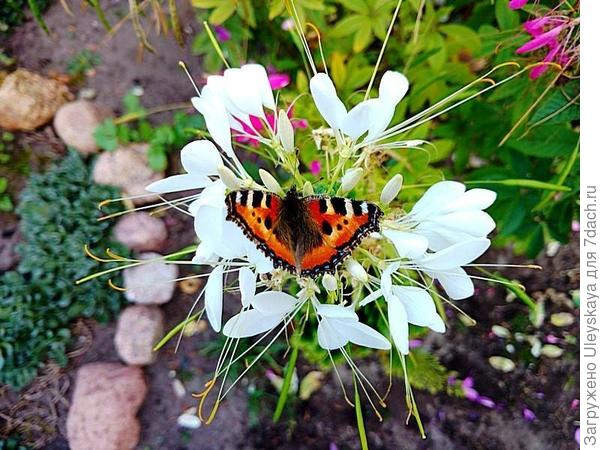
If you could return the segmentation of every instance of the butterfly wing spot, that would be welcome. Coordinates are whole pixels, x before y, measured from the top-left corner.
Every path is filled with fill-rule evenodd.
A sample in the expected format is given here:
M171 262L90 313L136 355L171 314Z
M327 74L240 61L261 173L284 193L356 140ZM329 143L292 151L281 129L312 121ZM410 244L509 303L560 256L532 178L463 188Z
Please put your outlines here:
M333 233L333 229L330 223L326 220L325 219L322 223L322 232L326 235L330 235Z

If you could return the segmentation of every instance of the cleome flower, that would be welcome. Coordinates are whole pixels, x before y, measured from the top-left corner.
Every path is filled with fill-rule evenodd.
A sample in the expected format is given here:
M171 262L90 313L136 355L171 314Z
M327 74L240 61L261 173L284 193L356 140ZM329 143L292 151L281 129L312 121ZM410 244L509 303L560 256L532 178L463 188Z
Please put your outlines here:
M351 359L346 347L356 345L383 351L394 349L402 356L409 354L409 323L441 333L446 329L437 298L447 299L434 288L437 281L450 299L463 299L474 294L473 280L464 269L485 252L491 243L486 237L495 227L494 221L484 210L495 201L495 192L479 188L467 190L461 182L443 181L432 185L407 213L397 201L403 178L395 174L381 189L376 202L364 179L371 166L366 163L364 152L413 146L399 142L389 143L402 127L390 126L395 108L409 89L408 80L400 73L387 71L381 79L378 98L367 99L348 110L337 96L334 84L326 74L318 73L309 82L314 103L335 139L335 148L329 152L321 194L314 194L314 186L302 175L314 170L300 165L295 144L295 132L286 109L277 105L264 67L253 63L209 77L206 86L191 101L204 118L212 140L193 141L181 150L181 162L186 174L172 176L149 185L148 191L161 194L194 190L193 194L170 202L181 211L192 216L199 243L191 263L208 268L206 285L203 291L204 310L213 329L232 340L255 337L259 341L274 335L271 342L294 324L295 334L315 322L318 343L325 352L341 351L363 390L377 393ZM258 181L247 173L232 144L240 135L257 140L262 151L271 156L271 163L287 172L289 178L278 180L274 174L261 169ZM364 322L365 313L375 301L386 314L389 329L377 330ZM229 292L240 292L241 310L223 322L223 296ZM242 357L227 343L214 377L226 376L230 364ZM353 191L357 199L342 196ZM219 395L215 408L225 394Z
M296 29L312 70L309 104L321 114L323 122L294 126L290 117L291 105L279 105L266 69L258 64L248 64L208 77L206 84L190 101L204 119L210 138L191 142L181 150L181 163L185 172L150 184L146 190L160 196L166 204L192 217L198 241L193 258L186 262L197 269L197 277L208 278L181 329L190 321L197 305L203 306L192 318L206 316L212 328L226 337L213 377L199 395L199 418L210 424L225 396L282 334L288 338L292 351L282 390L284 401L299 350L299 336L310 331L333 364L332 352L339 352L352 371L357 396L360 388L376 414L385 401L350 356L353 344L398 356L406 372L405 356L410 352L409 324L442 333L446 330L444 305L459 309L453 302L474 295L473 277L466 270L491 246L487 236L496 226L485 210L495 201L495 193L485 189L468 189L460 182L441 181L430 186L412 207L398 199L404 183L400 173L389 177L376 154L421 146L425 141L404 139L408 131L493 88L487 87L465 97L460 94L489 78L495 69L420 113L393 125L394 110L410 88L405 75L387 70L380 79L377 98L368 98L350 108L342 102L327 72L318 72L296 16ZM245 139L247 150L258 153L266 163L255 178L249 175L236 150ZM231 366L263 342L262 350L227 387ZM223 317L226 294L240 294L240 309L230 317ZM405 376L409 409L423 433L411 388ZM205 416L206 399L221 379L220 387L209 414ZM312 161L306 168L298 157L309 144ZM244 351L238 351L239 339L253 338ZM305 133L314 139L297 139L296 133ZM338 380L349 403L343 381Z

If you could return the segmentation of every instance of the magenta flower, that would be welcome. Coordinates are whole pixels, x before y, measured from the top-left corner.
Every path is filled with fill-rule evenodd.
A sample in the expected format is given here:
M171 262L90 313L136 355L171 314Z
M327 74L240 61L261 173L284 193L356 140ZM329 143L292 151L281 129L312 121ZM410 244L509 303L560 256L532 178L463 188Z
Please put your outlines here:
M239 121L241 130L239 129L232 128L234 140L239 143L250 145L257 148L260 144L259 140L254 138L253 136L262 137L265 130L265 124L260 118L250 115L249 118L249 124ZM308 127L308 122L304 119L297 119L293 118L293 108L289 108L287 114L291 122L294 129L304 129ZM274 114L266 112L265 116L270 129L276 132L276 120Z
M523 8L528 2L528 0L510 0L509 3L509 8L514 10Z
M478 391L474 387L474 379L470 376L464 379L462 383L462 387L463 393L467 399L482 406L493 409L496 405L494 401L488 397L480 395Z
M312 160L310 164L310 171L314 176L318 176L320 174L321 170L321 162L318 160Z
M530 73L530 78L535 79L539 77L549 69L551 63L556 63L564 66L569 64L578 50L578 46L570 42L573 35L574 26L579 23L579 19L573 19L554 10L542 16L526 21L523 25L523 29L532 37L529 41L516 50L516 54L523 54L540 50L545 50L546 54L540 62L549 64L541 64L533 68ZM515 4L519 3L527 3L525 2L514 2Z
M530 409L529 408L525 408L522 410L522 414L525 420L529 422L533 422L536 418L536 416L534 412Z
M285 87L289 85L291 80L290 75L283 73L271 72L273 73L269 73L268 77L270 85L273 90L277 90Z
M214 29L215 29L215 33L218 40L222 42L230 41L231 37L231 33L228 29L221 25L216 25Z

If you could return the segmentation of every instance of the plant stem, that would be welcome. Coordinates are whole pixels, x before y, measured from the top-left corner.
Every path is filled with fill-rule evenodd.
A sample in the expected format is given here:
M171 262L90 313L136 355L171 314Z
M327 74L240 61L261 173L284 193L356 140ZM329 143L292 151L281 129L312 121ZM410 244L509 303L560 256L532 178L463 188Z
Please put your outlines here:
M356 416L357 426L362 450L368 450L368 443L364 423L359 392L355 377L353 374L354 394L354 401Z
M287 400L299 351L299 337L298 332L295 332L291 339L292 351L290 358L286 366L284 380L273 417L272 419L274 423L278 422L280 418Z

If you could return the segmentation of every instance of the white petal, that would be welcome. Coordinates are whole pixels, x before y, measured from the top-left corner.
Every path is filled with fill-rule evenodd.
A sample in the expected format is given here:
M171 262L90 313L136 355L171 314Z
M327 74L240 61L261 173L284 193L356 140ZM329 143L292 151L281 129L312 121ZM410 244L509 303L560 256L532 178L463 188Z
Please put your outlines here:
M385 102L381 99L376 99L377 105L371 108L369 120L369 131L365 139L365 142L370 142L375 140L386 130L394 115L395 109L395 105L390 103Z
M427 221L418 225L414 232L427 238L428 242L428 248L433 251L438 251L463 241L467 241L473 239L473 236L462 231L459 231L455 229L443 227L434 222Z
M196 201L193 202L195 210L201 206L212 206L212 207L225 209L225 197L226 185L220 180L218 180L213 182L204 189L199 195ZM194 214L192 211L192 206L188 209Z
M392 294L392 285L393 287L392 275L398 270L401 265L398 261L387 266L382 273L381 278L381 290L383 294L386 298Z
M224 223L225 223L226 210L209 206L200 206L196 211L194 221L194 228L199 239L203 242L216 253L217 248L222 239Z
M346 259L345 264L346 268L353 278L357 280L362 283L366 283L369 281L369 277L366 271L363 266L351 257Z
M225 324L223 328L223 334L229 337L240 338L253 336L270 331L272 329L283 320L283 317L278 315L265 315L258 310L252 309L253 310L244 311L230 318Z
M460 211L434 216L428 220L436 224L441 228L449 228L454 229L462 233L466 233L474 237L486 237L495 227L495 221L485 212L477 210L469 210L465 211Z
M364 173L364 169L360 168L352 168L345 172L345 173L340 180L340 184L339 193L341 195L346 193L352 190L358 183L361 179Z
M376 290L368 295L362 300L360 301L359 306L362 307L383 296L383 292L380 290Z
M391 348L390 342L384 336L374 329L364 324L357 321L337 320L332 320L332 326L334 327L345 337L351 342L357 345L383 350L387 350Z
M258 274L262 274L272 272L274 268L272 260L265 256L255 245L255 244L248 240L248 244L246 246L246 252L248 260L251 264L255 266L255 269Z
M459 300L471 297L474 293L474 286L472 280L462 268L458 267L450 270L446 270L442 272L435 272L432 274L440 283L449 297L455 300Z
M396 106L403 98L407 92L409 87L408 79L401 73L393 71L386 71L382 77L379 88L379 98L383 101L388 102Z
M278 291L269 291L265 292L261 292L255 296L252 302L252 306L266 315L273 315L271 314L284 315L290 313L298 303L298 299L286 293Z
M265 119L265 114L263 108L262 94L257 85L257 79L249 72L240 68L231 68L225 70L224 74L226 91L229 98L240 110L247 114Z
M370 99L361 102L351 109L343 119L341 128L344 134L355 140L364 134L369 129L371 113L374 106L379 104L376 99Z
M238 280L242 305L245 307L249 305L253 299L255 295L256 291L256 276L249 267L244 267L239 270L239 280Z
M451 181L442 181L431 186L417 202L411 210L411 215L415 215L415 218L421 219L430 215L431 214L440 212L444 208L451 202L459 198L465 191L465 187L462 183Z
M260 94L261 99L264 106L274 111L276 108L273 93L269 81L267 72L263 66L259 64L247 64L241 67L244 74L251 77L254 85Z
M186 174L181 174L168 177L154 182L147 186L146 189L148 192L159 193L165 193L190 190L203 188L211 184L212 182L209 178L202 176Z
M226 259L242 258L247 256L248 250L247 239L239 227L234 223L226 220L223 225L221 238L217 243L215 251L218 255Z
M409 333L407 315L406 311L401 301L396 296L391 296L388 300L388 317L391 335L395 345L401 353L407 355L409 352L409 344L408 339Z
M400 256L412 259L416 259L422 257L428 248L428 240L423 236L414 233L388 229L384 229L382 233L385 237L391 240Z
M208 264L214 264L218 262L218 256L213 251L213 247L205 242L201 242L198 246L192 261L193 264L199 264L203 265Z
M402 302L406 311L408 322L418 326L428 327L432 324L436 324L438 315L436 309L435 304L429 293L425 290L417 287L409 286L394 286L393 292Z
M294 129L292 124L285 110L279 110L277 125L277 134L281 143L281 144L285 151L292 153L295 151L294 140Z
M493 204L496 199L497 195L495 192L487 189L475 188L467 191L461 196L448 204L444 209L445 212L464 210L482 210L487 208Z
M221 328L223 300L223 266L215 267L207 279L205 294L205 305L208 319L213 329L218 332Z
M346 109L344 105L337 95L335 87L329 76L323 73L319 73L310 79L310 91L317 108L329 126L335 129L340 129L346 113Z
M445 249L428 255L417 262L427 269L436 271L443 270L447 270L462 266L470 263L483 254L490 247L490 240L483 238L479 238L461 242Z
M223 161L217 149L211 141L204 140L189 142L181 151L181 161L184 168L188 173L201 176L216 175L218 166L223 165Z
M202 114L205 120L206 126L213 140L225 151L228 156L235 157L231 143L231 133L229 123L229 117L227 111L222 103L215 98L209 99L202 97L193 97L192 102L193 106Z
M339 333L332 325L333 319L322 319L319 323L317 330L317 334L318 342L321 347L326 350L333 350L338 349L342 347L348 343L348 339Z
M436 314L433 319L431 323L428 325L430 329L439 333L445 333L446 329L446 326L443 320L439 315L440 314Z
M354 311L351 307L345 307L341 305L327 304L318 304L316 307L317 312L320 316L335 319L341 319L358 320L358 317Z

